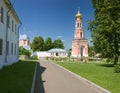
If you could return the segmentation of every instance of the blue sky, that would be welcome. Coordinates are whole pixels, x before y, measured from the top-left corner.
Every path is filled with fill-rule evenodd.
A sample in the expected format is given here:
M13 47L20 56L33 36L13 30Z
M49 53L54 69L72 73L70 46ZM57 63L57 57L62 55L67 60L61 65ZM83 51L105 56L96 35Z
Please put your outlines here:
M22 24L20 28L20 34L26 34L30 37L31 43L33 39L33 38L37 36L42 36L45 40L47 37L51 37L53 41L59 38L64 41L63 42L66 49L72 48L71 47L71 43L74 38L75 20L75 16L78 10L78 6L79 7L83 17L83 24L84 28L85 38L89 40L91 39L90 30L89 32L87 28L88 26L88 21L92 19L93 19L94 14L94 10L92 7L91 0L11 0L12 3L19 17L22 22Z

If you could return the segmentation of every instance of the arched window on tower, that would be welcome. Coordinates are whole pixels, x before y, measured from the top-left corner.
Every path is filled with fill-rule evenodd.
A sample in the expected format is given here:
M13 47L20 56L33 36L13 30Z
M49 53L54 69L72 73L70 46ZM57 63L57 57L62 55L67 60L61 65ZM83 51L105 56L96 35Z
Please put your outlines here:
M82 52L80 53L82 57L83 55L84 57L84 51L85 47L83 45L80 50Z
M77 23L77 28L79 28L79 23Z
M82 32L80 32L80 36L82 39Z

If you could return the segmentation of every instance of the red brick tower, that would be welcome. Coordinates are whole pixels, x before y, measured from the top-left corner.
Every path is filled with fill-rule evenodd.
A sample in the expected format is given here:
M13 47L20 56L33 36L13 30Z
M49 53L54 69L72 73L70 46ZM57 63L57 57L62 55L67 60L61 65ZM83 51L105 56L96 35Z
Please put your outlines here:
M77 15L76 13L75 25L74 38L72 42L72 55L70 56L75 57L80 57L85 56L83 57L88 57L88 40L86 39L84 39L84 33L82 21L82 16L79 10L78 11Z

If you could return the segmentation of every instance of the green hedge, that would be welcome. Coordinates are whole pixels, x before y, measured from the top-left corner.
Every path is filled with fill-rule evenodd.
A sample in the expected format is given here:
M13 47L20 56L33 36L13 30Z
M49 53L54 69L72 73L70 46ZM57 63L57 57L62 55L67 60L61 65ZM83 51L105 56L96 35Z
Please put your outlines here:
M118 64L114 66L114 72L116 73L120 73L120 64Z

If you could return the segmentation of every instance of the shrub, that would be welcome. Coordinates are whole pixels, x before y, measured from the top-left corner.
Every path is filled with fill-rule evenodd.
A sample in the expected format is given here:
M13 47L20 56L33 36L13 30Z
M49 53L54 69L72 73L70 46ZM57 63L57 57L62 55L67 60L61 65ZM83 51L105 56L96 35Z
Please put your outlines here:
M118 64L114 66L114 72L116 73L120 73L120 64Z
M46 60L49 60L48 56L47 58L46 56Z
M30 59L34 60L38 60L38 57L36 56L32 56L32 58Z
M28 55L30 58L31 52L30 51L22 47L19 47L19 55Z

